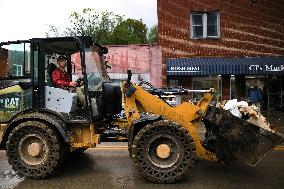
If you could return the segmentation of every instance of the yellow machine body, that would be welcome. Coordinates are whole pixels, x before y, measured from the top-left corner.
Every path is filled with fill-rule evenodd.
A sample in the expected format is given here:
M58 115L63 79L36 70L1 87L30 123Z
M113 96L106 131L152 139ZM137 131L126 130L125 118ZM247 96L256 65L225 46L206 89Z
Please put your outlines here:
M70 128L68 128L72 131L72 135L69 138L70 142L70 146L71 150L72 151L79 148L92 148L96 147L96 143L97 145L100 141L99 138L99 134L96 134L95 129L95 125L93 124L88 124L86 125L69 125Z
M175 107L169 105L161 99L156 96L149 93L139 86L132 83L132 87L135 87L135 92L129 97L126 96L126 87L127 83L124 83L123 93L124 95L125 111L129 126L131 126L135 120L140 119L140 112L147 112L159 115L166 119L171 121L176 122L189 131L189 133L194 141L196 148L196 154L199 158L204 159L211 161L217 161L216 155L213 153L206 150L202 145L201 140L198 135L197 130L197 126L200 122L202 120L202 116L205 115L209 105L212 99L214 94L214 89L204 95L202 99L195 105L189 102L185 102Z

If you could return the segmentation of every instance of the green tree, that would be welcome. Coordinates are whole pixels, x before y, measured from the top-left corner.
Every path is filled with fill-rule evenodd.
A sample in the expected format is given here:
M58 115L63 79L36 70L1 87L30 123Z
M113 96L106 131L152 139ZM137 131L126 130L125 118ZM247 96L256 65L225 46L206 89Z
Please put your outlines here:
M157 25L152 26L149 30L147 38L148 37L149 44L150 43L157 43L158 41L158 29Z
M123 21L123 16L117 15L111 12L105 11L101 13L98 12L93 9L83 9L82 13L75 12L71 13L70 18L70 27L67 27L65 33L66 35L70 35L72 36L77 35L84 36L88 36L92 37L92 39L98 43L106 45L106 44L110 44L112 43L111 38L112 33L114 29L117 25Z
M49 28L47 32L45 32L45 33L47 37L58 37L62 36L61 32L60 31L59 27L58 27L54 25L50 25L48 26Z
M141 21L143 20L130 19L126 19L128 20L123 21L115 27L112 36L112 40L114 44L142 44L147 43L147 29L146 25Z
M70 36L90 36L95 42L103 45L107 45L112 44L112 45L131 44L141 44L148 43L147 34L147 28L145 24L141 20L131 19L124 19L124 16L118 15L111 12L106 11L102 12L98 12L93 9L83 9L83 12L71 12L69 19L69 26L65 30L63 29L64 32L60 32L60 28L56 26L50 25L47 33L46 31L46 37L55 37L67 35Z

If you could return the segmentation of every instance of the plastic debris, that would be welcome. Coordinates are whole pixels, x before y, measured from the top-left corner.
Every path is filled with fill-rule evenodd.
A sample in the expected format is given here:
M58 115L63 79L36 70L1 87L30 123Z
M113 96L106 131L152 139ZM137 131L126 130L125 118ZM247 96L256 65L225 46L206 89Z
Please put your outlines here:
M227 101L225 105L219 105L219 107L221 107L226 110L228 110L232 113L231 114L239 118L243 118L245 115L247 118L246 122L247 121L251 123L269 131L273 131L273 130L270 125L267 121L265 117L261 114L259 108L253 105L249 106L247 102L243 101L238 102L237 99L234 99L232 100Z
M241 118L242 116L242 115L239 110L238 108L238 104L237 99L232 99L234 100L229 100L225 105L223 108L223 109L228 110L235 116Z

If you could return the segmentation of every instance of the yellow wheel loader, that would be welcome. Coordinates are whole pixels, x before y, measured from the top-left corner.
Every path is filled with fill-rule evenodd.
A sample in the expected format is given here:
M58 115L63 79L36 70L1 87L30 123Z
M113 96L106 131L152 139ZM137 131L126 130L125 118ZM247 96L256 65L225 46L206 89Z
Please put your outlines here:
M164 183L172 183L181 179L187 174L196 161L202 159L215 162L228 162L239 160L252 165L256 164L264 155L283 140L282 135L273 130L269 130L259 127L239 118L232 116L229 112L217 108L213 90L203 91L206 95L195 105L188 102L174 107L168 104L159 97L155 90L149 91L131 82L131 72L128 73L128 79L124 83L122 89L111 84L107 72L107 65L104 59L107 49L95 43L88 37L61 37L59 38L34 38L29 40L4 42L0 44L0 149L5 150L10 164L19 175L33 179L42 179L54 174L66 155L72 153L80 153L89 148L94 148L100 141L100 136L106 136L106 130L127 127L128 131L129 154L139 172L147 179L153 182ZM53 73L57 66L56 61L63 55L68 63L65 71L69 81L77 81L77 87L60 87L54 84ZM204 122L206 129L206 134L204 139L199 138L196 128L200 122ZM123 98L126 120L120 119L119 115L122 110ZM82 97L76 90L82 91L84 103L82 103Z
M255 165L269 152L277 145L282 142L284 138L282 134L270 128L260 127L240 118L234 116L228 111L216 107L216 99L214 89L207 90L192 90L192 92L204 92L203 98L195 105L189 102L185 102L174 107L165 102L161 97L161 93L154 89L146 90L140 86L130 82L131 78L131 71L129 71L128 81L123 84L123 92L125 112L130 129L128 138L129 148L129 153L138 171L147 179L153 182L162 183L172 183L181 179L187 174L196 161L200 160L206 160L214 162L222 162L227 163L238 160L250 165ZM205 139L201 139L197 132L197 128L202 121L206 130ZM182 91L177 93L183 93Z

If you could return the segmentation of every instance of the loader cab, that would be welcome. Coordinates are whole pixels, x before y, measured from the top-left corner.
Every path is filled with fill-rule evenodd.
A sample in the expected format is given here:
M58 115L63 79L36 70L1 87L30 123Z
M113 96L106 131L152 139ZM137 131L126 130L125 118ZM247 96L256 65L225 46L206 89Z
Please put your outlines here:
M107 73L107 67L103 55L107 53L106 48L92 42L91 38L87 37L61 37L59 38L35 38L30 40L1 43L0 53L1 57L0 62L1 69L0 74L0 109L0 122L8 122L14 117L25 112L48 112L56 115L68 122L84 122L89 123L99 120L103 120L116 114L121 111L121 92L120 88L110 84L110 80ZM78 102L78 96L76 92L68 87L62 88L55 85L52 78L52 73L57 67L57 60L59 56L65 56L67 60L67 64L66 71L70 77L70 80L75 81L79 79L86 103L84 107L80 106Z

